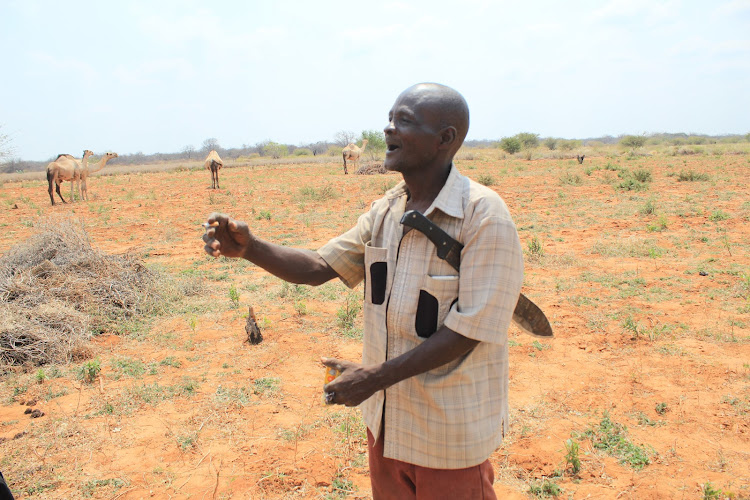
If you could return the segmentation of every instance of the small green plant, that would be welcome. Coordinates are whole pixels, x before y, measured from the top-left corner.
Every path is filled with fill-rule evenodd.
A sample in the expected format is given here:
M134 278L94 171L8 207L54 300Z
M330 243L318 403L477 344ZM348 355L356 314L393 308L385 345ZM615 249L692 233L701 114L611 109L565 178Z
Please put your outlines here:
M559 496L562 492L561 488L553 481L546 479L541 479L543 480L533 482L529 487L529 494L530 494L537 498L546 498Z
M649 199L645 204L639 211L641 214L646 215L651 215L655 213L655 207L653 201L654 200Z
M649 170L641 169L637 169L632 172L633 178L638 181L642 183L650 182L652 179L652 175Z
M265 219L263 220L268 220L270 221L272 216L271 212L267 210L260 210L257 219L260 220Z
M303 300L298 300L300 301L295 301L294 306L295 311L299 316L303 316L307 314L308 313L307 306L306 302Z
M116 359L111 362L113 370L113 379L118 380L123 376L134 378L139 378L146 372L146 367L143 362L126 357Z
M178 443L182 451L187 451L192 449L196 447L196 443L199 435L195 432L190 433L176 436L177 443Z
M551 346L548 344L543 344L536 340L534 340L532 344L534 348L540 351L551 349Z
M86 362L79 368L78 373L78 378L83 381L87 383L93 383L96 379L99 374L101 370L100 362L97 358Z
M337 310L338 325L345 332L352 330L354 327L357 316L361 310L362 307L360 298L353 294L349 294L346 298L344 304Z
M482 174L477 178L477 182L485 186L491 186L496 184L496 180L495 179L492 175L488 174Z
M239 308L239 304L240 296L236 286L233 284L231 284L228 293L230 301L231 309L235 309Z
M195 332L198 324L197 317L195 314L191 314L188 319L188 324L192 331Z
M621 190L628 191L643 191L648 189L647 185L635 179L635 178L630 177L618 184L617 188Z
M591 439L593 447L618 458L621 463L629 465L638 471L650 463L649 450L644 446L639 446L635 445L627 439L627 428L620 424L612 421L607 411L597 428L588 429L582 435Z
M726 220L731 218L732 217L728 214L719 209L715 211L709 216L709 220L715 222Z
M722 500L724 497L724 492L720 489L715 489L709 480L702 486L703 494L703 500Z
M274 394L280 390L280 379L275 377L264 377L255 380L253 384L254 384L253 392L257 395L262 396L269 396Z
M560 177L560 183L564 185L570 185L577 186L582 184L582 178L578 174L567 172Z
M574 475L579 473L581 468L581 463L579 457L579 446L577 442L569 438L565 441L566 453L565 459L567 464L570 468Z
M682 171L677 175L678 181L684 182L703 181L707 181L711 178L707 174L703 173L698 173L691 171Z
M182 366L182 364L178 359L173 356L169 356L159 362L160 365L173 367L178 368Z
M35 380L36 378L37 383L41 384L46 380L46 376L45 372L43 368L39 368L41 369L38 369L35 375Z
M639 338L641 334L641 328L639 324L631 317L633 316L629 316L623 321L622 326L623 330L631 333L631 339L635 340Z
M663 402L662 402L655 404L655 409L656 413L660 415L664 415L668 410L668 408L667 403Z
M647 228L649 232L661 232L667 229L668 225L668 221L665 216L661 215L654 223L648 225Z
M528 255L536 257L542 257L544 254L544 250L540 241L537 236L533 236L529 242L527 247Z

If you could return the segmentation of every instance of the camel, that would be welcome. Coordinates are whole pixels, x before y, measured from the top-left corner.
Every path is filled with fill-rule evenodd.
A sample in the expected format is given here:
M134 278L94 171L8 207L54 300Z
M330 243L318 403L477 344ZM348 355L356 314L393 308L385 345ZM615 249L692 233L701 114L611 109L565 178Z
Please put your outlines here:
M216 151L212 150L208 155L205 161L205 168L210 171L212 180L212 189L220 189L218 171L223 167L223 162Z
M61 182L66 181L71 181L71 201L74 201L74 188L77 181L80 195L80 162L70 154L59 154L55 161L48 164L47 169L48 190L52 205L55 205L53 190L54 186L58 195L64 204L66 202L61 194L60 187ZM89 150L84 150L82 160L87 161L88 157L94 153Z
M577 159L579 164L582 164L584 160L585 156L586 155L577 155Z
M349 160L357 166L359 166L359 160L361 155L365 150L368 140L366 139L362 141L362 148L358 147L356 144L352 143L343 148L342 153L344 165L344 173L348 175L347 164L347 159Z
M88 156L84 155L80 169L80 174L79 178L80 186L80 196L82 200L88 201L87 186L87 179L89 175L102 169L110 159L118 158L118 154L113 152L107 152L95 166L93 170L89 168L88 160Z

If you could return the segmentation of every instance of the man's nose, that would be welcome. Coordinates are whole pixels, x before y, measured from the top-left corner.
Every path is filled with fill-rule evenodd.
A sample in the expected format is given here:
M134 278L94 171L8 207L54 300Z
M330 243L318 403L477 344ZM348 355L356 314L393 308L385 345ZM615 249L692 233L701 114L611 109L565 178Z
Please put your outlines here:
M395 129L394 125L392 120L388 122L388 123L384 129L384 133L387 134L392 133Z

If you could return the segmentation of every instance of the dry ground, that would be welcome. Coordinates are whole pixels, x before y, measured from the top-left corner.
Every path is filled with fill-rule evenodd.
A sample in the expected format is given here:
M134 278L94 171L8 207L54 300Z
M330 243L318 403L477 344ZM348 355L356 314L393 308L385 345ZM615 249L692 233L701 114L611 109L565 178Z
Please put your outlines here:
M248 221L259 234L276 242L313 249L352 225L358 215L399 178L395 175L345 176L338 162L309 165L272 165L223 169L220 190L211 190L208 172L195 170L97 176L89 181L91 201L50 207L44 181L4 182L0 188L0 252L26 239L36 223L51 216L81 219L94 244L107 253L130 252L171 274L204 278L211 291L199 301L184 300L169 314L95 337L91 360L0 375L0 467L18 498L368 498L370 494L362 424L357 410L322 405L320 355L359 360L361 327L357 309L362 289L350 291L338 282L315 288L287 285L250 264L204 256L199 225L211 211L224 211ZM525 293L547 311L557 335L552 341L538 341L515 330L510 331L511 381L511 434L491 458L496 470L496 490L502 498L542 497L558 490L560 498L750 498L750 186L748 155L589 157L584 161L503 159L495 151L477 150L456 163L464 174L494 186L514 215L526 254ZM248 305L254 306L265 340L255 347L242 342ZM622 169L652 176L642 191L620 188ZM102 376L93 384L79 380L80 370L98 361ZM29 401L45 415L35 419L24 413ZM689 173L705 176L704 180L679 181Z

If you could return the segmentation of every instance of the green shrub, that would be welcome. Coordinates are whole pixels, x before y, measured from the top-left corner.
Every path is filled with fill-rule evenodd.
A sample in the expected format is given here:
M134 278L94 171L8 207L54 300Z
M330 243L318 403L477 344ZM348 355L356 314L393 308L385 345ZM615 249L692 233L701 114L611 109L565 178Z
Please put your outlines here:
M647 170L643 169L637 169L639 170L634 170L632 174L634 178L638 181L643 183L648 182L652 180L651 172Z
M522 144L517 138L513 137L507 137L500 140L499 146L502 150L509 154L514 154L521 150Z
M622 190L629 191L643 191L648 189L648 186L644 183L640 182L633 178L629 177L624 181L620 183L617 187Z
M646 142L646 137L644 136L626 135L620 140L619 144L623 146L631 149L635 149L640 148L644 146Z
M686 182L699 181L708 181L709 179L708 174L702 173L698 173L691 171L681 171L678 175L678 181Z
M285 145L277 143L271 141L264 145L262 149L263 153L263 156L269 156L272 158L277 159L288 155L288 149Z
M477 182L485 186L491 186L495 184L496 183L495 179L492 175L488 174L482 174L477 178Z
M537 147L539 143L539 135L537 134L527 132L523 132L516 135L515 137L521 144L524 149L529 149Z
M81 366L78 370L78 378L83 381L89 383L93 383L93 382L99 374L101 370L101 366L98 358L93 360L88 361Z

